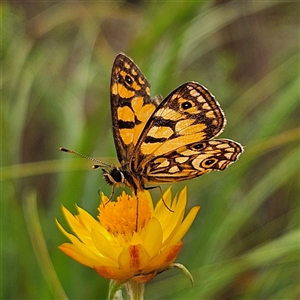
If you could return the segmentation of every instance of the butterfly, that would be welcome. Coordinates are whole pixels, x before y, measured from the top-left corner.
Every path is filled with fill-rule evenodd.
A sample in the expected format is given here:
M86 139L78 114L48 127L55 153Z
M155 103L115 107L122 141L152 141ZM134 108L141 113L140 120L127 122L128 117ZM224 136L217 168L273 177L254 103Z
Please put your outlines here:
M103 175L107 183L113 186L124 185L132 189L135 194L139 191L147 189L146 185L153 183L172 183L195 178L213 170L224 170L230 164L236 161L244 148L237 142L227 139L213 139L222 132L226 123L225 116L214 96L203 86L196 82L186 82L173 91L164 99L160 96L150 97L150 85L138 67L129 57L121 53L116 56L112 69L110 90L111 96L111 109L113 134L117 155L120 166L111 166L102 162L94 167L102 167ZM64 148L60 150L70 152Z

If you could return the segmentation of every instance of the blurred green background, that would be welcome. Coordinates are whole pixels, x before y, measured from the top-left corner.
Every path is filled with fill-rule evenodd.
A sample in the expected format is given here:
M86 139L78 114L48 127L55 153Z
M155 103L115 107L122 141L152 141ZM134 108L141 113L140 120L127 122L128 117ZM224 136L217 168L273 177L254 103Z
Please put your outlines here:
M1 196L2 216L2 299L62 299L67 295L69 299L106 299L109 281L100 277L92 270L77 263L59 251L57 246L67 241L55 225L55 216L65 225L61 210L61 203L75 213L75 202L96 216L99 202L98 189L104 185L101 172L90 168L93 162L57 151L61 145L107 162L117 163L111 128L109 92L111 66L117 53L124 52L136 62L152 85L152 95L161 94L165 96L183 82L194 80L206 86L216 97L225 112L228 123L222 136L238 141L247 148L238 161L223 172L214 172L196 179L173 185L173 192L180 191L183 186L188 185L189 207L201 204L201 210L191 229L184 239L184 247L177 261L184 264L194 276L195 284L191 286L189 280L176 269L160 274L146 286L145 299L299 299L299 31L299 1L220 1L106 1L49 1L10 1L2 3L1 25L2 103L2 189ZM103 191L108 195L111 189L104 186ZM155 198L159 197L158 191L152 191Z

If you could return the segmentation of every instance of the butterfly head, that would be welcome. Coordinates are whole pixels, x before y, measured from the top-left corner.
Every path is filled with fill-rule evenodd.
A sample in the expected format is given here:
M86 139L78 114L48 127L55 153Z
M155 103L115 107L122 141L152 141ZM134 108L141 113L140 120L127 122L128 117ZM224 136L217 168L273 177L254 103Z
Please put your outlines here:
M125 177L123 173L120 169L116 167L112 167L110 170L104 169L102 169L104 180L110 185L120 185L125 184Z
M144 190L145 188L144 183L142 178L141 178L136 174L134 175L123 166L117 167L113 167L106 169L102 169L103 175L104 180L110 185L114 187L117 186L126 186L130 188L134 194L137 194L138 189L139 190Z

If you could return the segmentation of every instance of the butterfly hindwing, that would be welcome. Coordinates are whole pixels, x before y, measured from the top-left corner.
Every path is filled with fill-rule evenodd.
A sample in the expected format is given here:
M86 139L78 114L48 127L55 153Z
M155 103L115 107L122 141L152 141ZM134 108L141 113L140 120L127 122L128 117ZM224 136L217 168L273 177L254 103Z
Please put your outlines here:
M161 156L154 157L145 164L145 168L140 168L139 172L141 172L142 176L146 178L148 182L176 182L197 177L213 170L223 170L230 164L237 160L238 156L243 150L240 144L227 139L217 139L215 140L201 141L180 147Z
M150 85L142 73L132 60L123 54L118 54L115 60L112 68L111 85L111 105L113 132L116 150L119 161L124 164L124 163L129 161L129 157L132 157L135 146L140 135L143 130L146 123L161 100L159 96L152 98L150 96Z

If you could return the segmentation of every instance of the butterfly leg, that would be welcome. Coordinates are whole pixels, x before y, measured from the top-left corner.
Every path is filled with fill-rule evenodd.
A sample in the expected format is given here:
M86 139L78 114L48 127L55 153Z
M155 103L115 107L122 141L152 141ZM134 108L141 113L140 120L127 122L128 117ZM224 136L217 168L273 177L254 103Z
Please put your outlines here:
M112 187L111 193L109 199L106 203L102 203L104 204L104 206L111 201L112 198L114 194L115 188L115 187L113 184ZM98 189L98 195L100 195L100 193L103 187L107 185L106 183L105 185Z
M145 190L149 190L157 188L160 190L161 197L163 202L165 206L169 211L173 213L174 211L170 208L169 208L165 202L163 197L163 193L161 188L158 184L157 186L147 187L145 187Z
M138 195L137 194L136 208L136 232L138 232L138 217L139 203Z

